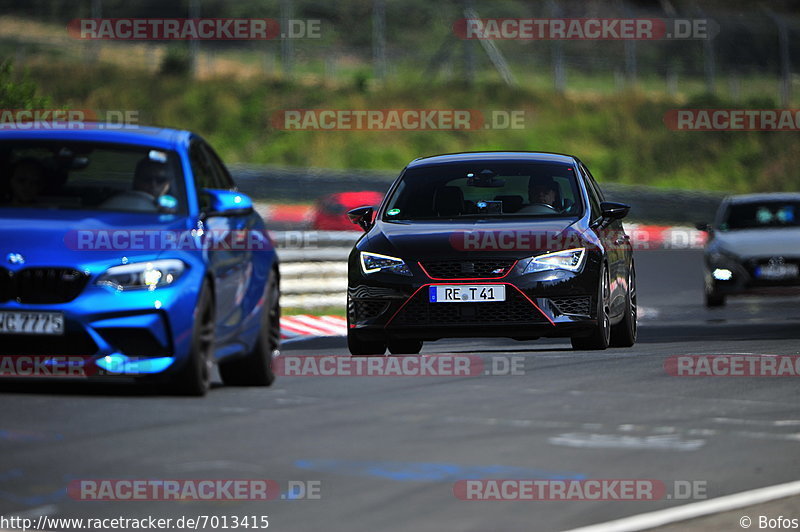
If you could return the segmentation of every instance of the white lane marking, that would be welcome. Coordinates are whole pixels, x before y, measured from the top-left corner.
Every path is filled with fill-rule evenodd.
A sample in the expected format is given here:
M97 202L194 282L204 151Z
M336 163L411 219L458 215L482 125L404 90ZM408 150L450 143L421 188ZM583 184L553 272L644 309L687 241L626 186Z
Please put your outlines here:
M548 442L553 445L580 448L604 448L637 449L671 450L678 451L694 451L705 445L706 441L701 439L689 440L682 440L677 435L636 436L605 434L566 433L558 436L549 438Z
M749 419L731 418L717 417L712 419L713 422L721 424L740 425L771 426L779 427L783 426L787 426L791 427L800 425L800 420L769 420Z
M454 424L472 424L490 426L505 426L527 428L533 427L548 428L568 428L572 423L546 420L514 419L492 418L486 418L463 416L448 416L443 418L443 422Z
M638 319L655 319L659 316L660 312L658 309L654 308L647 307L637 306L637 315Z
M179 463L168 466L166 469L170 471L190 472L191 471L222 470L250 471L257 470L263 466L251 463L226 460L213 460L209 461L199 461Z
M654 511L615 520L572 529L564 532L633 532L652 528L704 516L752 506L770 501L800 494L800 480L786 483L760 488L667 509Z

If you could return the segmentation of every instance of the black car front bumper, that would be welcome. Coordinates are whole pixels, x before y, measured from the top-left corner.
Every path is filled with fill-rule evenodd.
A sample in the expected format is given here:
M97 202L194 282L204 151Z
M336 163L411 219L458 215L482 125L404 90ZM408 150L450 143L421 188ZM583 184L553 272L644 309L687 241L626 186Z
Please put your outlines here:
M591 255L581 272L557 270L525 274L517 264L506 268L505 275L491 275L491 261L496 261L498 265L509 263L507 258L485 258L475 277L465 277L445 267L432 267L429 261L408 264L413 276L379 272L368 275L361 272L358 263L351 259L348 295L348 324L365 340L409 339L430 340L452 337L506 337L520 339L579 336L587 334L597 326L596 313L600 259ZM430 302L427 288L436 285L505 285L506 300L501 302ZM457 265L456 260L442 261Z

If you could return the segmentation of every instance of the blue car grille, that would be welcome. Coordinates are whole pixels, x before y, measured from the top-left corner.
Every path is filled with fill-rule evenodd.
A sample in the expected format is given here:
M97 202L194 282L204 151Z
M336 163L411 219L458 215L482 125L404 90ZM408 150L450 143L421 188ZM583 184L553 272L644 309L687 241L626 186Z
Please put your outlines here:
M86 274L70 268L40 268L26 268L16 272L10 272L5 269L0 268L0 301L16 300L21 303L34 304L47 304L64 303L74 300L86 286L88 279Z

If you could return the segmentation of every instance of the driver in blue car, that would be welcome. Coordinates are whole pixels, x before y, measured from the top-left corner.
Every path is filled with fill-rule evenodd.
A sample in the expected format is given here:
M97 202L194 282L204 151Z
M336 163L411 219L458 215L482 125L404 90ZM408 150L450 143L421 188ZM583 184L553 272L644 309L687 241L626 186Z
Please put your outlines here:
M11 205L20 206L25 206L35 204L45 185L46 174L43 166L38 160L31 158L26 158L18 161L14 166L10 177L9 184Z
M137 164L134 177L132 190L116 195L102 204L102 208L132 211L155 212L159 210L158 199L166 194L170 187L171 174L169 168L166 164L143 157Z

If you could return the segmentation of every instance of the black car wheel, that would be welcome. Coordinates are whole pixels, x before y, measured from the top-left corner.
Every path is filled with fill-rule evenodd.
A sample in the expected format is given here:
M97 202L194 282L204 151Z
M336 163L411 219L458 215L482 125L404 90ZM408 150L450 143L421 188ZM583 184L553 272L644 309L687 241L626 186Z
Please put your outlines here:
M423 346L423 342L419 340L390 340L388 343L388 349L390 353L394 355L407 354L418 354L421 350Z
M571 338L572 347L577 350L604 350L609 346L610 342L611 330L609 313L610 293L610 284L609 275L607 267L604 264L601 269L598 290L596 316L597 314L597 324L588 336L576 337Z
M194 325L192 333L192 344L189 358L180 370L176 373L165 383L164 388L166 392L180 395L197 396L204 396L210 388L211 372L213 368L213 357L215 330L215 312L211 286L206 280L202 285L193 316Z
M615 347L631 347L636 343L638 328L637 303L635 271L633 264L631 264L629 273L628 288L626 296L625 313L623 320L619 323L611 327L611 345Z
M726 302L725 296L716 294L712 292L710 294L707 290L705 293L705 306L711 308L724 306Z
M352 356L381 356L385 354L386 348L386 344L384 341L376 340L365 340L358 331L352 329L348 329L347 340L349 350Z
M280 293L276 273L272 271L265 290L265 307L262 311L262 320L256 343L253 349L247 356L219 364L219 372L224 384L236 386L270 386L275 380L272 364L273 357L278 353L280 342Z

